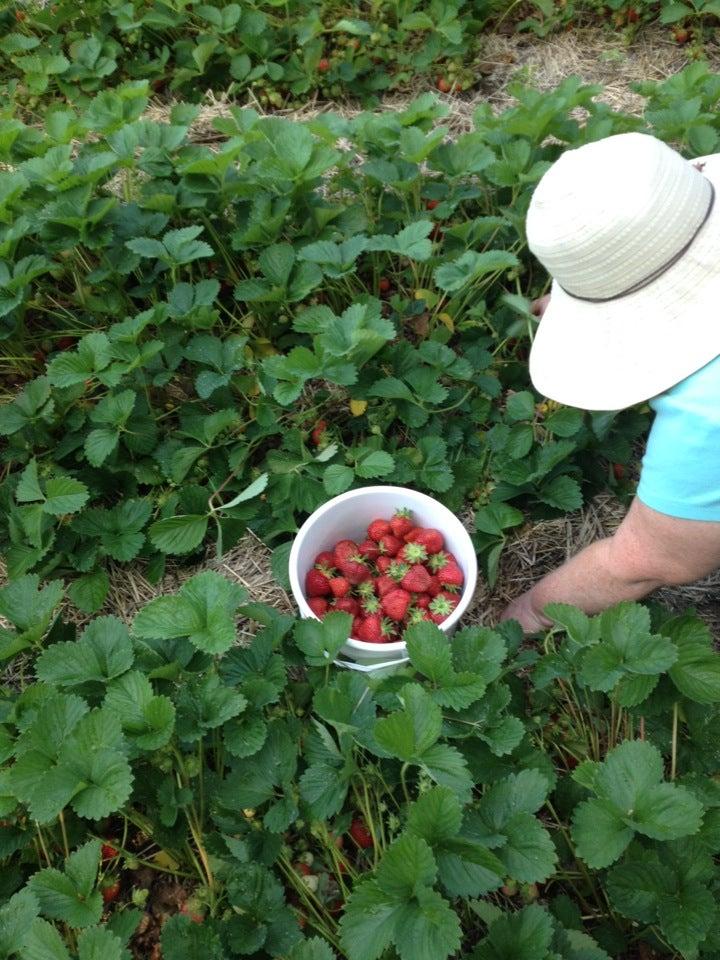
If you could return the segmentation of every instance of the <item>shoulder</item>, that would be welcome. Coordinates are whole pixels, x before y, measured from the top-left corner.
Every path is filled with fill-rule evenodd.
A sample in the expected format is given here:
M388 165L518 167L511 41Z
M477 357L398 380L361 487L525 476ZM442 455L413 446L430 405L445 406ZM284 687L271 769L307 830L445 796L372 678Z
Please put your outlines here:
M683 413L700 416L720 421L720 355L692 374L652 400L651 405L658 413L667 412Z

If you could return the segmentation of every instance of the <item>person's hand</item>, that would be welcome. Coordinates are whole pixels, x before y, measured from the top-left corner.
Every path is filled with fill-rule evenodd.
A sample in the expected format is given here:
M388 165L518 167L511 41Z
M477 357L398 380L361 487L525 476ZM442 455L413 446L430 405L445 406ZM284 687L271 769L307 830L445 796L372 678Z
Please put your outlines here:
M550 293L534 300L531 305L531 313L540 319L543 315L549 304L551 297Z
M512 601L501 614L500 621L513 620L518 622L526 635L546 630L552 623L535 610L532 601L531 590Z

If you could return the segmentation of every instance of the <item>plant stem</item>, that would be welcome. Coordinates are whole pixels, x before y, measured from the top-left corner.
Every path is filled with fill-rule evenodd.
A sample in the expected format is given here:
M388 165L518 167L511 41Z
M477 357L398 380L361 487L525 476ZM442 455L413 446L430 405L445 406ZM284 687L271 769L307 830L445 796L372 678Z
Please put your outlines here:
M63 842L63 847L66 859L69 857L69 848L65 824L64 815L62 809L59 814L59 820Z
M674 781L676 777L677 765L677 753L678 729L679 703L676 701L673 706L672 733L671 765L670 774L670 780Z

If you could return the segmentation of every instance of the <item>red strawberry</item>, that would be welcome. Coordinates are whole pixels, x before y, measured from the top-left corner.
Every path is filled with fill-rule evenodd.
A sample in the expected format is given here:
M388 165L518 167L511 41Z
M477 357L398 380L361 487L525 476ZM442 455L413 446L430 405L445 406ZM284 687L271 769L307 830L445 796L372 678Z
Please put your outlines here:
M377 545L381 554L392 557L396 555L403 545L402 541L392 534L388 534L380 538Z
M368 849L374 846L373 838L364 821L359 818L357 818L352 821L349 832L351 837L360 848L364 849Z
M357 639L371 643L384 643L389 642L392 634L392 629L383 619L381 615L376 613L366 617L361 624L358 632Z
M312 611L317 617L321 618L329 611L329 605L327 600L323 597L316 597L318 596L308 598L308 605Z
M443 622L453 611L457 603L457 598L443 591L435 597L428 608L434 622L439 624Z
M309 865L301 861L294 864L294 869L299 873L304 876L308 876L312 875L312 871Z
M323 73L329 71L331 65L329 60L326 58L321 58L318 62L318 71Z
M361 543L358 548L361 555L369 561L374 561L380 556L380 547L373 539L367 539Z
M381 605L383 612L393 620L400 621L404 619L411 601L409 593L405 590L396 588L385 595L381 601Z
M361 602L361 609L365 615L370 615L380 613L380 602L377 596L373 595L366 596Z
M103 886L101 891L103 902L106 904L112 903L118 899L120 892L120 881L112 881Z
M406 543L411 541L414 536L420 528L412 525L411 529L404 534L403 538Z
M452 89L452 85L447 78L441 76L437 78L436 84L437 88L440 92L447 93Z
M444 551L440 551L437 553L433 554L428 557L427 564L428 567L432 573L436 573L450 561L450 555Z
M411 513L409 509L405 508L401 508L396 511L393 517L390 521L390 526L393 534L399 538L403 538L414 526L411 520Z
M406 618L407 625L409 626L423 622L428 621L432 622L432 618L427 609L417 607L410 609Z
M364 561L357 544L350 540L342 540L334 547L334 557L335 563L342 576L346 577L354 586L370 578L370 572Z
M448 563L438 572L437 577L440 582L443 586L458 587L462 587L464 580L464 575L458 564L453 561Z
M114 859L118 855L118 851L115 847L108 843L104 843L101 847L101 857L103 862L108 861Z
M382 575L375 580L375 585L378 596L381 598L392 590L396 589L397 584L389 575Z
M415 599L415 606L420 609L424 610L428 608L433 598L427 593L420 593Z
M334 597L339 598L345 597L350 593L351 585L347 578L343 577L334 577L329 580L330 589Z
M401 562L395 561L389 565L387 573L393 579L398 582L401 580L410 569L409 564Z
M376 542L378 542L383 537L387 535L391 532L391 527L389 522L382 519L376 519L371 522L367 529L368 538Z
M355 617L360 613L360 605L356 599L351 597L343 597L336 600L332 609L333 609L348 613Z
M617 463L613 463L612 466L614 476L617 481L623 480L625 473L625 468L623 464Z
M376 559L376 567L380 574L386 574L393 563L393 559L387 556L382 555Z
M391 281L386 277L380 277L378 284L378 288L381 293L385 293L389 291L391 287Z
M323 571L333 569L335 561L333 553L329 551L324 551L317 555L314 562L314 566L323 569Z
M332 570L335 559L331 550L323 550L323 552L318 554L315 558L314 567L325 567L329 570Z
M314 445L318 446L323 442L326 437L327 427L327 422L324 420L318 420L311 433L311 438Z
M423 566L419 564L414 564L405 575L400 582L400 586L404 589L412 593L425 593L431 581L431 576Z
M437 530L433 528L417 528L405 537L406 542L418 543L424 546L428 554L435 554L442 550L444 546L444 539L441 533Z
M330 583L328 578L324 573L317 569L312 569L307 573L305 585L307 598L314 597L326 596L331 593Z
M425 205L427 210L433 210L438 206L440 201L433 199L427 200Z
M425 547L419 543L410 542L403 545L397 554L397 559L412 565L425 563L428 555Z
M438 577L434 575L430 577L430 582L425 592L426 592L432 597L436 596L441 592L442 586Z

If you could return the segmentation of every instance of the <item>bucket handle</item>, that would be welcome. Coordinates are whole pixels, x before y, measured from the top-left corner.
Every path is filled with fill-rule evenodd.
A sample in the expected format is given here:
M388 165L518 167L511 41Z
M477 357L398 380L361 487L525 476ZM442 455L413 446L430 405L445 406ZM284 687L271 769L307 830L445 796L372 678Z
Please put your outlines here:
M355 662L336 659L332 662L339 667L364 673L369 673L390 667L396 667L410 662L410 657L404 657L395 660L367 665L355 663Z

